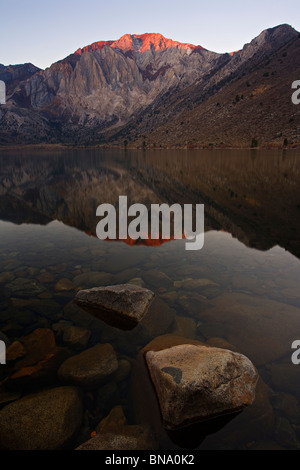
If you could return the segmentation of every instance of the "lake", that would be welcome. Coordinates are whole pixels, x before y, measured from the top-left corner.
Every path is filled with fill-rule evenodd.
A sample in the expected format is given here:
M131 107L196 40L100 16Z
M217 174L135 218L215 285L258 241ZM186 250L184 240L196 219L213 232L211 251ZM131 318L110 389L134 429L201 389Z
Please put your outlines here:
M300 436L300 367L291 363L292 343L300 337L300 152L296 150L120 150L78 149L74 150L13 150L0 152L0 293L1 299L0 338L9 344L29 336L39 329L53 330L56 347L72 356L99 343L112 345L119 362L119 371L98 387L83 391L84 420L69 448L74 448L89 438L98 424L116 406L121 405L129 425L147 425L155 439L155 449L273 449L298 448ZM141 358L141 350L152 340L163 335L172 335L238 351L251 359L260 374L255 403L238 414L171 433L163 429L154 392ZM99 240L96 236L96 208L103 203L117 204L120 195L127 195L129 204L205 204L204 248L197 251L185 251L185 240L110 240ZM131 332L111 327L83 311L72 302L78 289L131 282L151 289L160 301L158 311ZM0 407L38 390L63 384L56 374L57 368L23 371L43 361L30 341L29 353L16 348L6 365L0 365ZM80 337L70 335L70 326L80 327Z

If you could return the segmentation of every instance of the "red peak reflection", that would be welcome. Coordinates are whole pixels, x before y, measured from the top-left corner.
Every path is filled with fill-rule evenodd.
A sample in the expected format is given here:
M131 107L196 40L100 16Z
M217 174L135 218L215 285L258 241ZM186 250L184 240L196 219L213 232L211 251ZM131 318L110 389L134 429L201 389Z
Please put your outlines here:
M122 242L130 246L142 245L151 247L160 246L167 242L174 241L175 239L172 235L168 238L157 238L151 239L149 234L148 239L144 239L140 238L136 240L132 239L133 238L128 237L125 239L121 239L118 237L115 239L110 239L108 238L103 241L110 242ZM95 238L97 238L96 234L90 231L85 231L86 234ZM182 235L182 239L185 239L185 235L183 233Z

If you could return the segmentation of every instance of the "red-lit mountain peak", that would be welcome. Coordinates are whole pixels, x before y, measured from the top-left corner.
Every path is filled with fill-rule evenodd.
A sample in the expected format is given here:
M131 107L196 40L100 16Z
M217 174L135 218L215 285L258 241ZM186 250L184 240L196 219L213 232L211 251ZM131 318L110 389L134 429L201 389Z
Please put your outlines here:
M165 50L170 48L174 48L176 47L180 49L191 49L193 50L197 48L204 49L200 46L196 46L188 43L181 43L177 41L174 41L171 39L166 38L162 35L158 33L147 33L140 35L134 36L142 41L142 45L139 52L144 52L152 47L156 50Z
M146 33L139 35L126 34L117 40L107 41L99 41L79 49L74 53L80 55L85 52L90 52L101 49L105 46L109 46L124 51L130 51L130 50L143 53L149 50L162 51L172 48L184 49L188 50L203 49L201 46L197 46L187 43L183 43L169 39L158 33Z

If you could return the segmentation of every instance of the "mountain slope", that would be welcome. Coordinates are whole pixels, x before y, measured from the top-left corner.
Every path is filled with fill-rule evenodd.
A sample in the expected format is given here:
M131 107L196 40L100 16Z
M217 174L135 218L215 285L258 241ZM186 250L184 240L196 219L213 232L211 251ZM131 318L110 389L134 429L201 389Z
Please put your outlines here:
M234 53L232 59L223 60L218 69L181 91L175 90L171 94L156 101L143 112L138 119L131 122L117 133L111 136L111 141L121 141L125 138L139 146L143 145L163 147L170 146L250 146L253 138L260 144L282 144L287 137L289 143L300 141L300 133L299 108L291 103L291 83L300 76L300 39L299 34L285 25L264 32L241 51Z

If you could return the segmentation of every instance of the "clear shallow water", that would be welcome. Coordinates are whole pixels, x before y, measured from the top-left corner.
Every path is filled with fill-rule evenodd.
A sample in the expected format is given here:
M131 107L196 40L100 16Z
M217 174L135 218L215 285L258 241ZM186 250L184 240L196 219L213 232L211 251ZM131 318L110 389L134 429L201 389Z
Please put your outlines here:
M299 217L300 209L300 155L295 152L222 151L216 152L173 152L69 151L71 152L18 154L11 152L0 154L0 257L1 331L11 341L21 338L40 327L54 329L58 345L65 345L56 323L65 321L89 329L92 333L87 348L99 342L112 344L120 360L130 363L130 372L119 382L112 381L85 396L86 409L84 426L77 443L82 441L115 405L122 405L129 423L148 423L156 434L159 448L282 448L297 448L300 435L300 414L299 401L300 369L291 362L291 343L300 337L300 297L299 286L300 264ZM261 376L255 404L228 422L220 422L170 435L163 431L151 389L136 359L139 351L152 339L163 334L174 334L225 347L229 343L254 362ZM205 247L199 251L184 251L184 241L172 241L156 246L131 245L117 241L101 241L94 236L97 222L96 207L103 202L116 203L119 195L128 195L129 203L205 203ZM94 286L100 279L105 285L133 281L152 289L168 307L168 314L154 319L147 328L124 332L113 328L70 306L77 289ZM2 380L10 372L1 366ZM64 288L57 284L64 279ZM58 385L56 378L49 385ZM29 391L19 387L23 394Z

